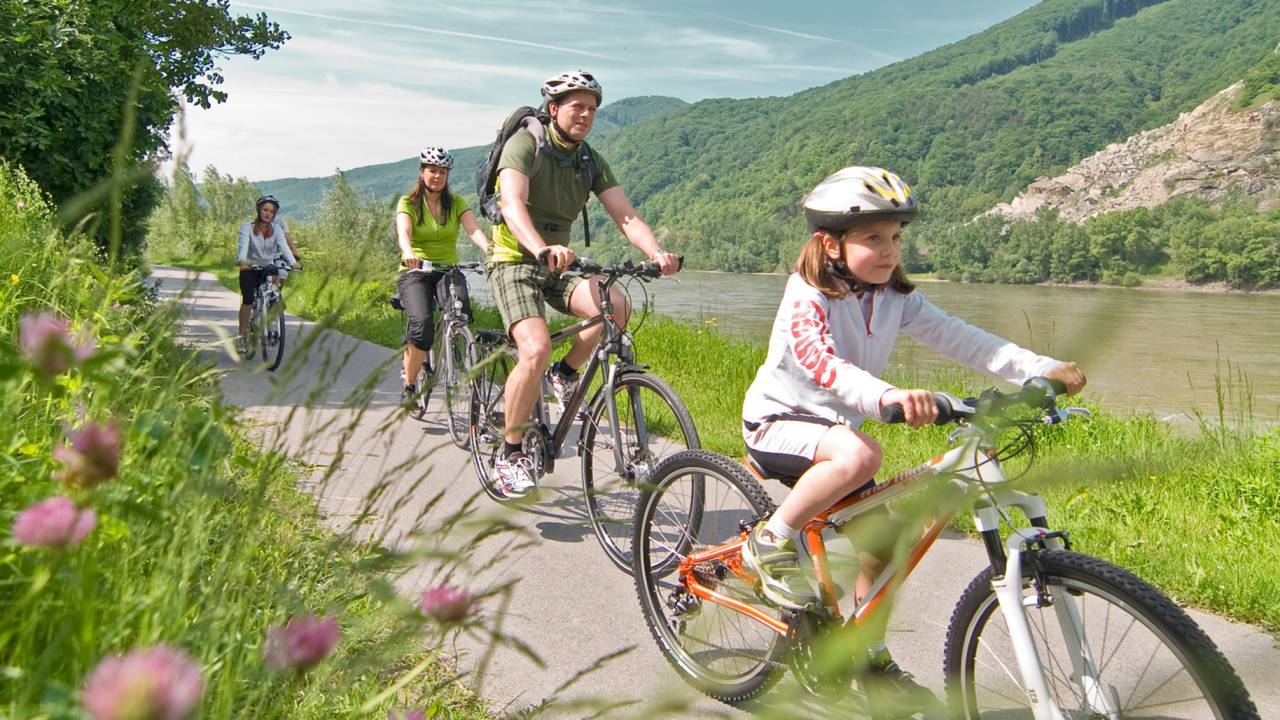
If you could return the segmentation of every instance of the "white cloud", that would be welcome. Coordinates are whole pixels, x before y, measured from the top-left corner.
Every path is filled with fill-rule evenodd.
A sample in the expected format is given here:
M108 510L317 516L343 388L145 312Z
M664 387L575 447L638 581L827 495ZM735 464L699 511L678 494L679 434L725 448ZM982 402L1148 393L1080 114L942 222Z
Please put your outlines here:
M189 109L186 119L190 167L198 172L212 162L221 173L261 180L290 176L324 176L339 168L345 169L411 157L425 143L460 147L485 143L510 109L435 98L383 83L363 82L345 85L332 78L314 81L260 74L229 77L225 86L230 100L209 110Z
M413 70L450 73L461 78L495 76L534 80L540 84L547 73L519 65L469 62L432 57L402 52L379 52L359 47L350 43L325 40L309 37L299 37L289 41L287 48L292 53L297 53L331 65L336 59L341 59L344 70L351 70L354 63L363 63L373 73L385 72L387 67L396 67Z
M378 21L349 16L340 16L269 6L246 3L240 3L239 6L256 10L262 10L278 14L288 14L343 23L353 23L464 39L487 41L578 55L609 59L610 56L591 52L575 48L532 42L511 38L475 33L454 31L442 28L407 23Z
M655 45L666 45L706 51L711 54L721 54L744 60L761 61L772 59L773 54L769 46L753 40L715 33L695 28L682 28L654 41Z

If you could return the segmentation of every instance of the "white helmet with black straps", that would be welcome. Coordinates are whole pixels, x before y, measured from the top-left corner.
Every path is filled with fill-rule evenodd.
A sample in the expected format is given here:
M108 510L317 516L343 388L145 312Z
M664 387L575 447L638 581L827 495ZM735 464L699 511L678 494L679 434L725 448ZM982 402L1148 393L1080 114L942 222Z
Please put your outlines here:
M427 146L420 152L420 164L424 166L427 165L433 165L445 168L452 168L454 161L453 155L443 147L435 146Z
M904 223L914 218L918 210L910 188L898 175L879 167L851 166L842 169L824 179L801 202L810 233L820 230L843 232L860 221L871 217L901 219Z
M596 98L598 104L603 102L603 92L600 84L591 73L581 70L576 70L559 74L547 80L543 85L541 91L543 97L548 100L557 98L562 95L573 91L582 90L592 93Z

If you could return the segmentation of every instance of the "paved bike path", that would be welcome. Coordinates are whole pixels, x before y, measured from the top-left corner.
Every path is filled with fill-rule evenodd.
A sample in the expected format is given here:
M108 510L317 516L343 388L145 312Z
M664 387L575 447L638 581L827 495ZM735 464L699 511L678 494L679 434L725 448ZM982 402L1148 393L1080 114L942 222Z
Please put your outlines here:
M665 663L645 627L631 579L615 569L605 557L585 519L576 457L565 457L545 480L538 504L504 508L481 496L466 452L451 445L437 395L424 422L412 420L399 409L398 352L289 317L285 363L277 373L263 373L233 359L223 338L234 336L239 295L222 287L211 274L156 266L162 296L184 304L183 339L225 370L221 384L226 401L242 406L265 446L282 449L303 460L313 472L304 488L315 494L330 527L355 537L410 548L417 532L439 525L441 518L460 511L478 522L507 521L525 532L512 548L512 535L488 539L473 549L476 562L489 564L468 577L453 578L475 590L512 585L501 630L524 643L542 661L539 665L509 645L495 647L486 638L463 636L454 647L462 671L484 667L479 692L499 711L525 710L553 696L562 701L592 699L609 703L612 715L652 716L645 703L689 704L676 714L691 717L742 714L691 692ZM889 643L900 663L937 692L942 690L941 656L947 621L964 586L985 564L980 544L964 538L943 537L906 584L891 625ZM1274 638L1254 628L1193 612L1245 681L1263 717L1280 717L1280 650ZM425 564L396 582L409 595L437 582ZM794 711L803 717L849 716L815 702ZM595 710L566 704L557 716L588 717ZM487 615L497 616L502 600L493 596L483 605ZM432 536L424 541L429 548L446 547L450 540Z

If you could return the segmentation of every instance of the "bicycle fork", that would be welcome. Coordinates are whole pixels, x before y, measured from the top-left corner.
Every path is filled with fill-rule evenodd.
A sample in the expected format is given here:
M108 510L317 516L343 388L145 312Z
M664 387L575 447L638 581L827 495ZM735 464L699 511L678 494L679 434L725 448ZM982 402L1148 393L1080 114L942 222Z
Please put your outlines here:
M1120 716L1113 699L1101 681L1098 665L1084 635L1084 623L1074 599L1064 590L1046 590L1036 570L1033 580L1035 594L1028 596L1023 595L1023 556L1033 553L1036 545L1042 546L1061 537L1042 528L1033 527L1014 530L1006 544L1007 559L1004 576L993 580L992 584L1013 645L1024 688L1035 720L1066 720L1053 696L1035 645L1026 609L1052 605L1073 666L1073 680L1078 683L1090 710L1100 716L1117 720Z

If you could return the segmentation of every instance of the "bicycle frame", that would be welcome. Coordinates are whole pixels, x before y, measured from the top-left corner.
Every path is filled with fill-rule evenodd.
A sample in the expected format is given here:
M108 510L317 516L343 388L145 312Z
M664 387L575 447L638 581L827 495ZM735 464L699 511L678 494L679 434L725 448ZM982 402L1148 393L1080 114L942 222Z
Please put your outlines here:
M837 529L925 484L949 482L969 495L981 494L974 511L975 524L982 535L992 566L999 573L993 584L1017 657L1019 670L1036 720L1060 720L1064 719L1050 692L1023 607L1024 555L1033 554L1036 547L1063 548L1062 534L1047 531L1045 502L1040 496L1010 488L997 459L987 453L982 438L976 433L951 450L867 490L847 496L806 524L801 532L811 558L823 608L846 627L857 626L883 607L891 589L899 586L916 567L955 515L953 511L927 520L920 537L905 554L895 558L881 574L847 620L842 617L822 535L824 530ZM731 572L752 584L756 580L752 572L741 565L741 550L751 529L746 527L738 540L687 556L679 566L679 576L689 592L702 600L723 605L747 616L786 638L790 623L757 608L700 584L693 567L713 560L722 560ZM1094 711L1106 717L1117 717L1113 703L1099 679L1098 665L1084 641L1083 623L1075 602L1065 593L1056 592L1048 599L1042 591L1038 600L1043 606L1052 603L1063 627L1071 629L1065 639L1075 672ZM1028 519L1032 527L1014 530L1004 546L999 543L998 528L1004 507L1018 508ZM1038 571L1033 560L1029 563L1033 578Z
M450 325L466 325L467 321L460 298L454 296L453 276L460 277L465 285L465 273L469 271L479 275L479 263L464 263L459 265L442 266L444 273L439 282L444 283L450 300L448 307L441 304L440 308L440 316L434 327L434 347L438 350ZM437 358L441 353L437 352Z
M608 277L598 285L601 313L551 333L550 340L553 345L602 324L604 332L594 348L588 361L581 371L579 381L565 404L562 415L552 429L547 429L545 391L541 395L542 399L535 406L534 416L535 430L543 433L547 443L545 462L545 472L553 472L556 457L562 449L574 423L582 413L586 392L610 355L619 359L605 369L602 383L586 406L594 405L601 393L606 393L611 426L618 427L618 410L612 394L618 377L629 370L644 368L634 363L628 336L617 322L610 292L618 277ZM614 443L615 467L628 467L621 443ZM642 408L639 403L633 403L637 415L634 419L639 433L644 434L646 429Z
M283 267L277 264L273 263L265 266L254 266L254 269L269 271L263 277L257 288L251 312L250 321L251 328L258 328L261 323L265 323L267 311L271 302L281 302L283 298L283 278L278 274L282 270L286 270L287 266ZM276 298L270 298L268 293L276 293ZM280 280L279 285L274 281Z

